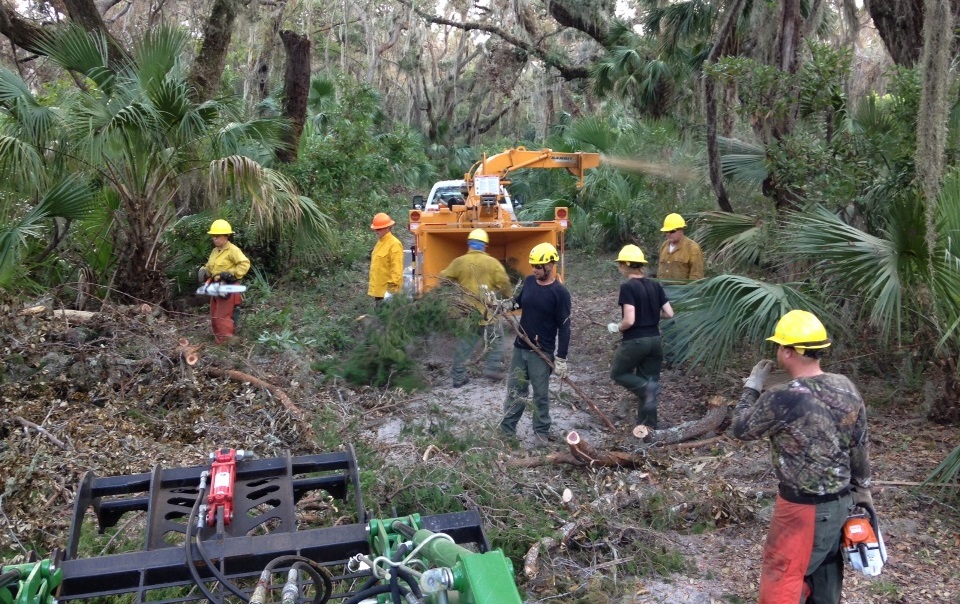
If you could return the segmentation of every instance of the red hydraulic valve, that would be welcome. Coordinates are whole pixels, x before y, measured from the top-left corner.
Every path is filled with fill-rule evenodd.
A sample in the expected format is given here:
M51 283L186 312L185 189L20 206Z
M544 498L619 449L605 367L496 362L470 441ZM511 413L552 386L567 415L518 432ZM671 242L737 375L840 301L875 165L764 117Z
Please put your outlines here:
M208 505L207 516L207 526L214 526L216 522L216 516L218 508L223 507L224 525L230 525L234 511L234 501L236 470L236 462L252 455L242 450L222 448L210 455L212 463L211 472L212 479L210 491L207 500Z

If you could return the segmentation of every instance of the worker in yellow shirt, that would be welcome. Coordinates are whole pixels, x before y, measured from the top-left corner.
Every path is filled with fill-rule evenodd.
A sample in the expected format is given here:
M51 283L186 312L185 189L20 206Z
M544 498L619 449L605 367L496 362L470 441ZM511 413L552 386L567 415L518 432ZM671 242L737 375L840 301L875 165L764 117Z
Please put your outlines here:
M227 220L219 219L213 222L208 232L212 237L214 247L207 262L198 272L198 278L201 284L210 280L229 284L238 283L252 267L250 261L230 239L234 232ZM234 335L238 310L242 302L242 296L239 292L217 296L210 296L211 306L211 320L216 343L222 343Z
M510 280L502 263L485 252L486 247L489 243L489 235L482 229L474 229L467 237L468 252L452 261L448 267L441 272L441 277L449 279L474 295L466 300L476 313L478 321L477 328L466 332L458 341L454 356L452 372L453 388L461 387L468 382L466 365L481 337L490 348L486 352L485 376L492 379L503 379L503 347L499 336L500 330L497 324L497 317L492 314L486 303L498 298L510 298L513 292Z
M401 242L390 232L395 223L388 214L382 212L375 215L371 224L371 229L376 233L378 240L372 252L369 276L368 294L378 303L384 299L388 299L400 291L403 281L403 248Z
M666 216L661 231L666 234L666 239L660 248L657 278L662 281L692 281L704 278L704 269L703 254L699 244L684 235L686 223L680 214L672 213Z

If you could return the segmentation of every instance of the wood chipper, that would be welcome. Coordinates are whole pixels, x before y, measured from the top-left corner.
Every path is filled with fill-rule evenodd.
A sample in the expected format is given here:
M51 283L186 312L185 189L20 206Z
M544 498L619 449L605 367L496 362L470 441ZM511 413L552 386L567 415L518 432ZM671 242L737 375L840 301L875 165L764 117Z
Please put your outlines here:
M569 211L567 207L556 207L552 221L519 221L513 211L513 205L506 190L511 172L523 169L542 169L563 168L578 177L578 188L583 185L584 172L599 165L601 156L596 153L572 152L556 152L550 149L528 150L521 146L489 157L485 155L465 175L458 194L454 189L456 181L444 181L446 187L435 186L428 200L414 197L414 206L409 215L409 229L414 236L412 283L416 293L425 293L436 285L440 273L453 260L466 252L467 235L475 228L484 228L490 239L486 252L503 263L510 274L528 275L531 271L528 261L529 251L538 243L550 243L560 251L561 259L559 270L562 279L563 271L564 234L569 225Z

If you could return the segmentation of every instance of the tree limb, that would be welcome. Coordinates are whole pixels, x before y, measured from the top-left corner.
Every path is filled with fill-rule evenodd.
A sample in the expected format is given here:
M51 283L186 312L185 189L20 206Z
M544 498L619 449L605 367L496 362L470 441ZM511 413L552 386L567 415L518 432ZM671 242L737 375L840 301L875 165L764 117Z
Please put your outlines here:
M473 22L460 22L430 14L411 5L409 0L398 0L403 4L409 7L420 17L431 23L453 27L466 31L483 31L496 36L508 43L529 53L557 70L564 79L569 81L589 78L590 72L588 68L571 65L560 61L545 50L538 47L511 34L496 26Z

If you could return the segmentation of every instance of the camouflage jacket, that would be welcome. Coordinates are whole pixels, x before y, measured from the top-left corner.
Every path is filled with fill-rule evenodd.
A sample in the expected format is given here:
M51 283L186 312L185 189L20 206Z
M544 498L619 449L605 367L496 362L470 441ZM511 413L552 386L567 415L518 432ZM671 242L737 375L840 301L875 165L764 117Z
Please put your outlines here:
M815 377L797 378L775 387L761 395L751 387L745 389L734 411L733 432L735 437L744 440L770 438L772 462L781 487L803 495L824 495L837 493L849 485L870 487L870 472L865 407L860 393L848 378L839 374L824 373Z

